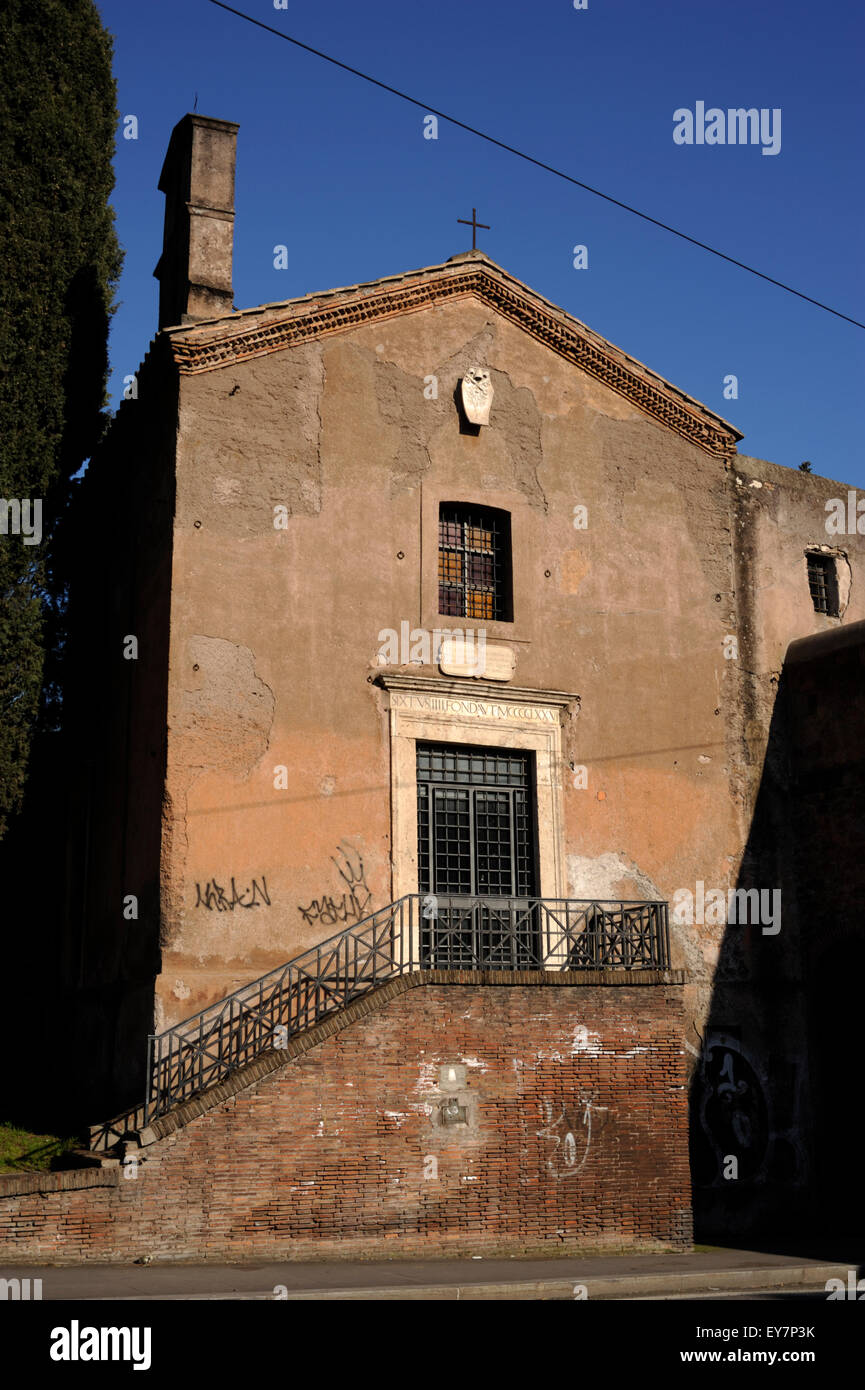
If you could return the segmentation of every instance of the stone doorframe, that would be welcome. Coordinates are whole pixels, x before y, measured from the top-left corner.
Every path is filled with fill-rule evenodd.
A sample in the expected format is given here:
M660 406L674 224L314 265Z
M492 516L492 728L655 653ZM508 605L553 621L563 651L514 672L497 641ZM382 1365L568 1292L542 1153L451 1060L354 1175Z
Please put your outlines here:
M558 691L508 687L492 682L395 674L379 675L378 682L388 693L390 742L392 899L418 893L416 743L421 742L454 743L526 750L535 752L537 808L539 895L556 899L567 896L563 838L563 776L562 727L564 715L578 713L579 696Z

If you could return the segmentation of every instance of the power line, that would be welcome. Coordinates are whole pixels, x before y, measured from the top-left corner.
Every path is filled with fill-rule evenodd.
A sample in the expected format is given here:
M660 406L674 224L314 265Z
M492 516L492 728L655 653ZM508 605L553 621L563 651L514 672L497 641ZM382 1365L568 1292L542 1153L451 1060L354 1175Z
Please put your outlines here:
M798 290L647 214L632 206L601 191L499 139L427 104L402 91L291 36L219 0L207 0L212 4L289 43L411 104L427 113L435 116L573 185L578 187L675 236L857 327L865 329L865 324Z

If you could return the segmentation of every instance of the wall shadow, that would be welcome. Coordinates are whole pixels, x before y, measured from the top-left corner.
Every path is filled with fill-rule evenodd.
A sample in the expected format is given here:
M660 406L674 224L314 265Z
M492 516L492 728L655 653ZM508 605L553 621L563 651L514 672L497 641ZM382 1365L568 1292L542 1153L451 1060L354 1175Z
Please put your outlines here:
M779 889L780 899L751 900L749 913L734 909L725 928L701 1053L691 1078L690 1141L696 1241L845 1260L854 1267L865 1258L865 1228L858 1171L861 1142L857 1100L861 1087L856 1064L862 1030L860 997L865 955L865 626L864 621L791 643L780 678L753 818L736 887L768 895ZM765 914L779 904L779 923Z
M159 341L136 376L142 397L125 402L52 532L52 549L70 592L57 668L56 731L43 733L34 746L25 806L0 847L0 868L7 890L7 999L0 1026L7 1059L1 1118L41 1133L75 1134L144 1098L146 1035L154 1029L155 983L160 971L160 857L167 743L167 680L174 504L174 423L177 415L176 384L158 365L169 348Z

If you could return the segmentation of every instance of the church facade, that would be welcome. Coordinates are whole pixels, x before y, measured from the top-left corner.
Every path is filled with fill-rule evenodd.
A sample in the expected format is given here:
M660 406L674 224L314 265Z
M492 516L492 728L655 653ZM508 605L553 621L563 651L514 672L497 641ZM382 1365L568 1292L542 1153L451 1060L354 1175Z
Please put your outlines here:
M777 743L776 696L789 643L865 620L863 538L826 535L826 503L842 486L738 453L736 428L473 250L419 271L238 312L230 295L235 125L190 115L175 129L161 184L167 197L159 332L85 484L89 525L110 541L96 569L84 564L78 638L98 679L80 697L79 717L97 748L77 782L64 935L68 977L89 1002L78 1026L112 1104L134 1104L141 1088L146 1034L159 1034L381 913L393 957L435 971L500 970L531 974L591 969L595 989L626 968L656 992L680 1070L652 1074L657 1094L690 1090L692 1152L709 1217L722 1225L730 1200L741 1223L790 1203L809 1183L809 1061L802 1037L802 921ZM607 1037L602 999L582 1011L577 978L570 976L569 1054L615 1050L614 1032L647 1049L620 1009ZM471 1107L471 1061L459 1056L455 1111ZM680 1159L687 1144L684 1109L676 1122ZM727 1182L731 1154L743 1181Z

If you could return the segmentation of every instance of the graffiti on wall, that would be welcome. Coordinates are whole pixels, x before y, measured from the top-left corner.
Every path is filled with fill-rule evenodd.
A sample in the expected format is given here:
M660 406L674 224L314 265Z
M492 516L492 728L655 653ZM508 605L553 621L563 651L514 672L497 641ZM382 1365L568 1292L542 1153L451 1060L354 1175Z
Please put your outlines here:
M603 1126L606 1116L601 1114L592 1098L580 1096L578 1103L571 1107L560 1103L558 1107L559 1114L555 1117L553 1102L542 1099L540 1106L544 1126L535 1133L550 1144L544 1160L547 1171L558 1180L576 1176L583 1168L588 1158L593 1138Z
M319 898L314 898L308 906L298 905L298 909L307 924L333 925L355 923L365 915L373 898L365 879L364 863L361 854L349 843L344 841L337 847L336 856L329 856L346 888L337 897L326 893Z
M798 1107L798 1076L795 1068L788 1065L787 1096L779 1095L782 1063L773 1064L774 1088L764 1067L738 1039L722 1033L710 1034L698 1055L699 1065L695 1078L695 1116L699 1129L697 1150L694 1156L695 1179L706 1186L724 1185L730 1178L757 1183L795 1178L801 1173L804 1159L796 1118Z
M239 891L236 885L235 877L231 876L229 889L213 878L202 884L196 883L196 900L194 906L217 912L233 911L237 907L248 909L264 905L271 906L271 901L267 888L265 876L258 880L252 878L250 886Z

